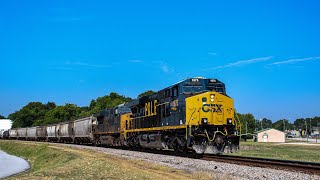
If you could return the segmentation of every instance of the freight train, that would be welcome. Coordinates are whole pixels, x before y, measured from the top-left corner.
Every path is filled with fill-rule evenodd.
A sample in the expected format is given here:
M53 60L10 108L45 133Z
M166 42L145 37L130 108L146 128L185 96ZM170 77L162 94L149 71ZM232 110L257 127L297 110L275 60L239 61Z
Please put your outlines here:
M225 84L217 79L211 79L199 77L186 79L161 90L154 94L149 96L144 96L113 108L103 110L97 115L73 121L63 122L57 124L44 126L12 129L7 132L5 138L24 140L31 140L82 144L87 143L93 144L97 146L125 146L133 149L140 150L147 148L164 150L165 149L181 152L192 151L198 154L221 154L226 151L231 152L236 151L239 147L238 125L235 116L235 112L233 99L226 94Z

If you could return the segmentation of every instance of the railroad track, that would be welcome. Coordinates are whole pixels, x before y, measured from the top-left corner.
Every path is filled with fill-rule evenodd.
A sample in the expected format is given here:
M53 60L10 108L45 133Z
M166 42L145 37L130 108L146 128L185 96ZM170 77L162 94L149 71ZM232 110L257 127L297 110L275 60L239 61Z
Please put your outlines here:
M308 162L297 161L287 160L282 160L265 158L245 157L240 156L224 155L203 155L200 159L204 160L213 161L223 162L249 166L260 167L276 169L288 170L297 171L305 173L314 174L320 175L320 163Z
M304 173L320 175L320 163L312 162L297 161L289 160L284 160L265 158L248 157L229 155L213 155L207 154L203 155L199 155L192 153L178 153L171 151L162 151L149 149L142 152L166 155L183 157L199 159L203 160L212 161L222 162L248 166L257 167L277 169L302 172Z

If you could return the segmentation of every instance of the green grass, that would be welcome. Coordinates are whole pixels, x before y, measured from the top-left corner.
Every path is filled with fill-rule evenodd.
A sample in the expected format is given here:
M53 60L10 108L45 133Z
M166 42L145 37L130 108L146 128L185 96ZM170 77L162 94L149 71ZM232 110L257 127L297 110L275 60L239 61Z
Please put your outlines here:
M44 143L9 141L0 140L0 149L10 154L22 157L28 160L32 166L31 170L7 179L213 179L215 174L208 172L201 172L192 174L185 171L174 169L169 167L143 161L135 160L129 160L88 150L73 148L60 145L53 145Z
M291 160L295 160L313 162L320 162L320 146L318 145L297 145L293 144L275 143L268 143L248 142L241 142L240 147L241 145L241 150L233 155L247 156L254 157L271 158L278 159Z

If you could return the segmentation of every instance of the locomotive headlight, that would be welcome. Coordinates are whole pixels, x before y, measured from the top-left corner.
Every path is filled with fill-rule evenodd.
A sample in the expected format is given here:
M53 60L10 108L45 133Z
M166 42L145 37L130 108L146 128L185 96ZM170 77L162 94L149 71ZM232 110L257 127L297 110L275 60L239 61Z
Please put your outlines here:
M232 124L232 118L228 118L227 121L228 124Z
M212 95L214 94L210 95L210 99L211 97L210 101L213 102L214 102L214 95Z
M207 124L208 123L208 119L206 118L202 118L202 124Z

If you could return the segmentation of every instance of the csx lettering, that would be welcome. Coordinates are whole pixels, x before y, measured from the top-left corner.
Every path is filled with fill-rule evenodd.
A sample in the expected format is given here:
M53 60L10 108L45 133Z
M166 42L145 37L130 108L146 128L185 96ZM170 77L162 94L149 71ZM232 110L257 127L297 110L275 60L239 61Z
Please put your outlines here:
M222 108L221 110L222 104L203 104L202 108L203 112L222 112Z

